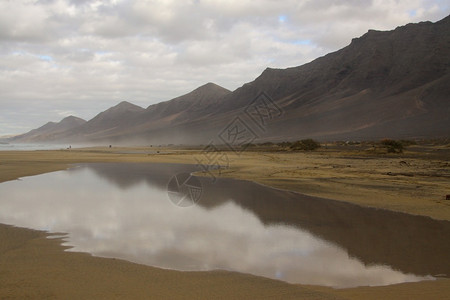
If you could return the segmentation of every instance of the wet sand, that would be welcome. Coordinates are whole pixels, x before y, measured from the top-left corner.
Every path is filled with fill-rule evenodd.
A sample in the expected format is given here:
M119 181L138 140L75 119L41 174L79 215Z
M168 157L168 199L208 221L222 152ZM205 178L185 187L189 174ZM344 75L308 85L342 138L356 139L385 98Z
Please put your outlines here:
M315 286L294 285L254 276L223 271L213 272L183 272L163 270L114 259L97 258L81 253L64 252L58 239L46 239L46 233L0 225L0 298L175 298L232 298L237 299L264 298L331 299L443 299L450 294L450 279L444 279L379 287L363 287L339 290ZM450 220L450 202L443 199L444 195L450 193L450 184L448 178L448 159L431 158L421 155L408 153L403 156L368 157L366 153L349 153L322 151L314 153L280 153L246 152L239 156L229 153L230 167L222 171L220 176L247 179L276 187L298 191L306 194L351 202L381 208L428 216L443 220ZM17 152L0 152L0 182L67 168L70 164L86 162L163 162L196 163L194 157L203 154L198 151L178 150L163 154L135 153L138 149L130 153L122 153L130 149L93 148L80 150Z
M23 299L27 298L36 299L50 298L61 299L209 299L240 299L277 298L281 295L287 299L335 299L322 292L318 292L302 287L250 275L222 271L210 272L182 272L159 269L131 263L122 260L93 257L87 254L70 252L64 252L57 239L46 239L45 233L1 225L0 230L0 238L2 242L0 248L0 299Z

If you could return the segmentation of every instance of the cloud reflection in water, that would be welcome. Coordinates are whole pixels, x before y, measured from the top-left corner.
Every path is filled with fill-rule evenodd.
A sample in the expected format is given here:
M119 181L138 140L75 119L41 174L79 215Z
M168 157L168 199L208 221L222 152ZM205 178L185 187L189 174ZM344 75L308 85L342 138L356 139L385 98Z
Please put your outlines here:
M254 274L294 283L313 284L341 287L368 285L383 285L431 278L402 273L387 266L366 265L357 259L349 257L345 250L300 228L282 224L266 225L252 212L231 201L226 201L212 208L197 206L186 208L179 208L169 201L166 190L160 185L142 180L126 186L121 186L101 176L89 166L26 178L22 181L0 183L0 223L56 232L68 232L67 244L73 247L70 251L88 252L96 256L113 257L158 267L192 271L222 269Z

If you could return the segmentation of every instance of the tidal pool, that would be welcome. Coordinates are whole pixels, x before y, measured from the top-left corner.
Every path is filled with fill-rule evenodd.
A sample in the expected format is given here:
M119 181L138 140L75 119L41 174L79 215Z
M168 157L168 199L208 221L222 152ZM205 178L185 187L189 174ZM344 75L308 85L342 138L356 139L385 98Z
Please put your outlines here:
M324 285L335 287L347 287L367 285L382 285L431 279L450 274L450 222L433 220L429 218L361 207L341 202L306 196L296 193L274 189L245 181L222 179L213 182L208 178L200 178L202 193L196 205L185 207L176 206L168 197L167 186L173 175L195 171L195 166L175 164L106 163L80 165L68 170L29 177L0 184L0 223L58 233L67 233L64 244L71 247L68 251L82 251L97 256L118 258L147 265L178 270L201 271L220 269L248 273L295 283Z

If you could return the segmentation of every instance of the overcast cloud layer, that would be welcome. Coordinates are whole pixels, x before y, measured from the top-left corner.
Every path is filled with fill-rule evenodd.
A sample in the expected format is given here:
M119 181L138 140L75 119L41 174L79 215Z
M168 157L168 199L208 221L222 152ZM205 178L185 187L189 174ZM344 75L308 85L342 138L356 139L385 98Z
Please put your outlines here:
M159 0L116 0L102 1L80 0L0 0L0 135L23 133L48 121L58 121L69 114L88 119L123 100L129 101L143 107L184 94L207 82L213 82L232 90L254 79L267 67L282 68L300 65L320 56L348 45L353 37L362 36L368 29L389 30L408 23L427 20L435 22L449 14L448 1L410 0L350 0L346 1L326 0L190 0L183 1Z

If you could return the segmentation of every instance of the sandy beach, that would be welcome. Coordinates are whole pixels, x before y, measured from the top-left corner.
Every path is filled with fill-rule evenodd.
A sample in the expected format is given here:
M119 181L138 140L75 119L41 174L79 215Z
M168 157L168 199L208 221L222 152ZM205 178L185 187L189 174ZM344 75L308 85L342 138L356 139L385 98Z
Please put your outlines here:
M84 253L64 252L59 239L47 239L47 233L0 225L0 298L62 298L77 299L82 298L109 299L113 298L228 299L291 298L302 299L443 299L450 294L450 279L444 279L377 287L362 287L346 289L335 289L317 286L295 285L250 275L222 271L208 272L184 272L163 270L119 260L94 257ZM400 155L379 155L356 149L342 151L325 149L315 152L307 153L256 151L247 151L237 155L228 151L229 168L213 171L213 175L250 180L277 188L292 190L305 194L354 203L361 205L425 216L440 220L450 220L450 201L445 200L445 195L450 193L449 168L448 157L420 151L408 151ZM30 151L0 152L0 182L68 168L75 163L104 162L164 162L197 164L196 158L205 154L200 150L172 149L158 149L159 153L143 148L108 148L104 147L51 151ZM211 176L211 174L201 173L199 168L198 175Z

